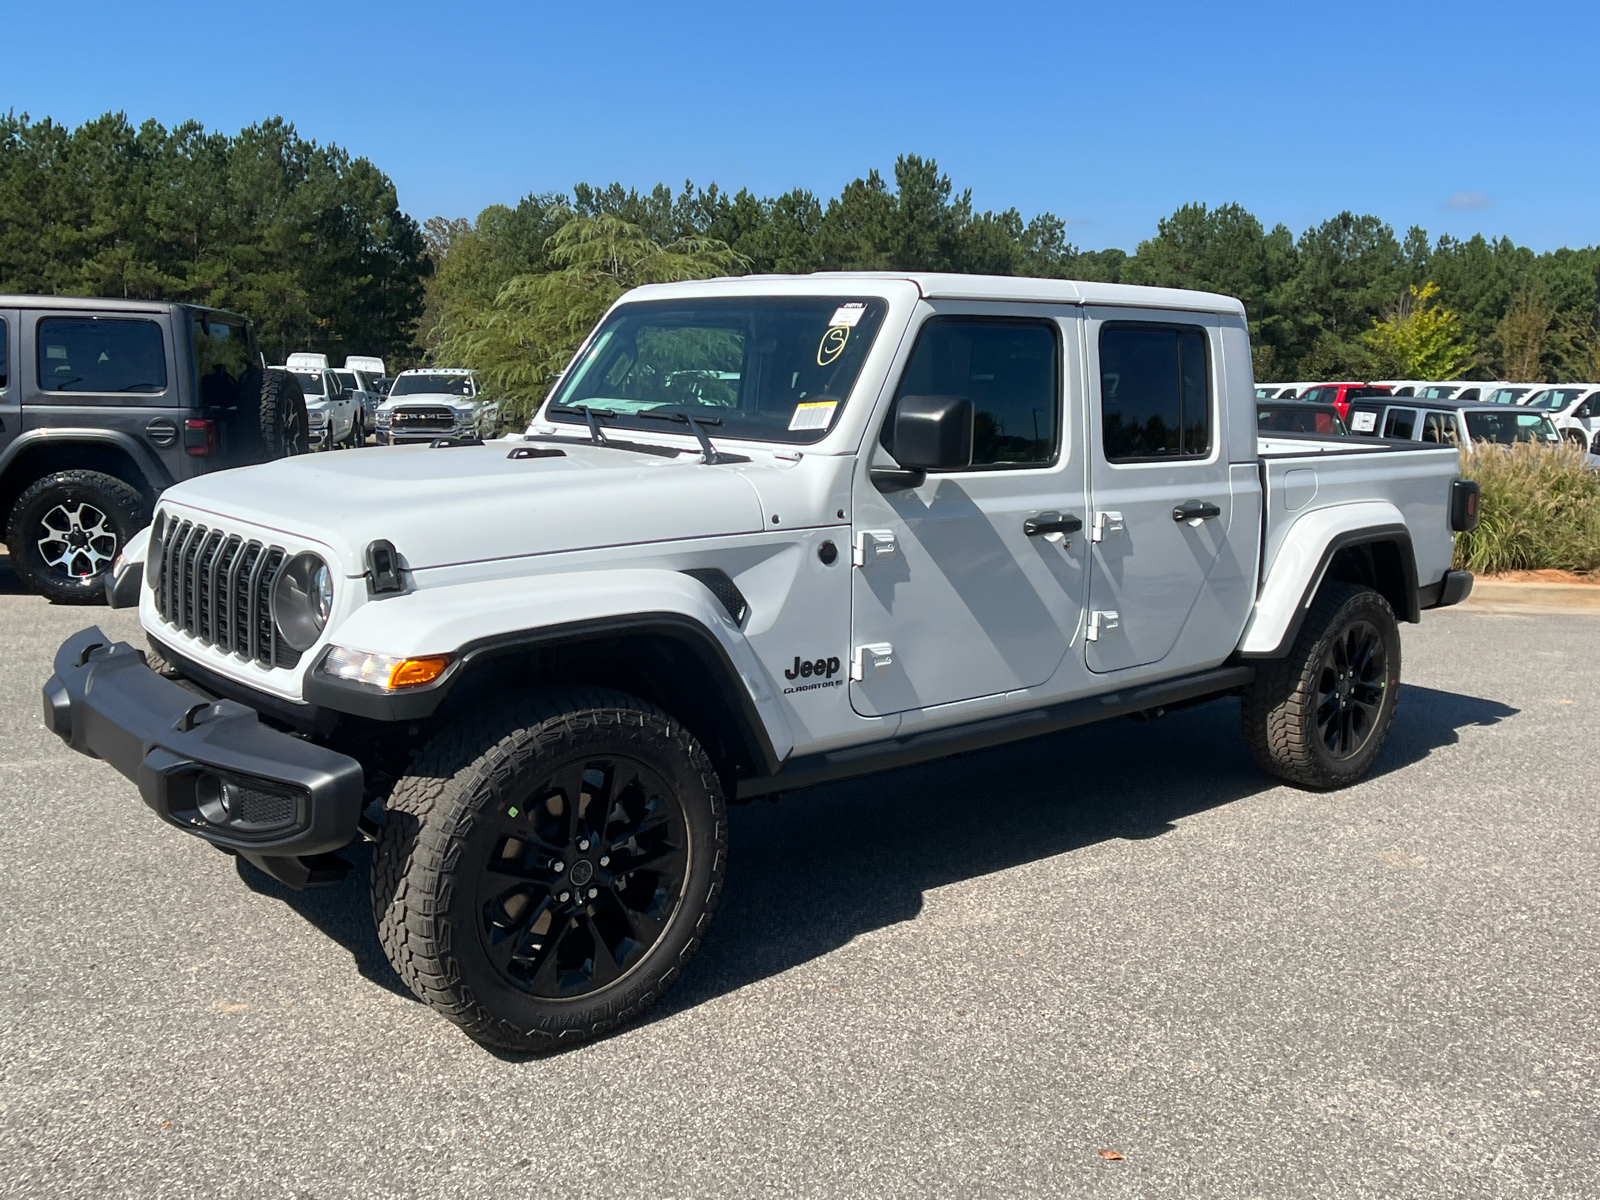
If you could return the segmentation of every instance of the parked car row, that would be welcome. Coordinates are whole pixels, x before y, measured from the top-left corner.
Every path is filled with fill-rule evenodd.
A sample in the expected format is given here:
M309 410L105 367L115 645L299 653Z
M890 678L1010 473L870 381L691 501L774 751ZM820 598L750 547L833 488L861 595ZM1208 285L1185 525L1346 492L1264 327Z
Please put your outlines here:
M303 352L289 355L285 368L298 383L305 399L310 444L313 449L352 448L365 445L370 434L380 446L427 442L442 438L465 439L493 436L498 421L499 402L483 397L472 370L461 368L423 368L404 371L392 378L385 374L383 359L349 356L343 368L330 368L326 354Z

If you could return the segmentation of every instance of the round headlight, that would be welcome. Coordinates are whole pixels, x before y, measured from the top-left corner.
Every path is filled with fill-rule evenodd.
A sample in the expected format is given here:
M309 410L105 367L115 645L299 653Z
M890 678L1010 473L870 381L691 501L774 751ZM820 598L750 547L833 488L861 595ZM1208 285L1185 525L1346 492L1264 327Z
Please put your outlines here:
M273 586L271 601L271 615L281 637L295 650L304 652L315 644L327 623L333 599L333 581L328 566L316 554L304 553L292 558L285 564Z

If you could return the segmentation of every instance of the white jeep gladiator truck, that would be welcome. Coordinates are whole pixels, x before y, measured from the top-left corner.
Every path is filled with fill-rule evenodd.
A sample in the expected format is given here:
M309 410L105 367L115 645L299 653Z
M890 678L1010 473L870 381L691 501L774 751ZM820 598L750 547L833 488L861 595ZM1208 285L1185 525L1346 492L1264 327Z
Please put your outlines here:
M110 762L162 818L297 888L340 879L348 864L334 852L362 836L375 842L370 893L381 940L396 970L417 995L486 1045L534 1051L577 1042L635 1017L675 981L707 931L729 854L725 805L1132 715L1236 695L1248 746L1263 769L1299 786L1328 790L1360 779L1381 749L1394 715L1402 656L1397 624L1466 596L1472 576L1451 570L1454 532L1475 524L1477 495L1451 448L1302 435L1259 444L1248 335L1241 303L1218 295L1102 284L946 275L847 274L729 279L644 287L624 296L592 332L523 435L472 445L462 439L269 463L185 481L164 492L151 528L128 546L106 582L112 597L136 595L148 652L88 628L63 644L44 690L45 722L75 749Z

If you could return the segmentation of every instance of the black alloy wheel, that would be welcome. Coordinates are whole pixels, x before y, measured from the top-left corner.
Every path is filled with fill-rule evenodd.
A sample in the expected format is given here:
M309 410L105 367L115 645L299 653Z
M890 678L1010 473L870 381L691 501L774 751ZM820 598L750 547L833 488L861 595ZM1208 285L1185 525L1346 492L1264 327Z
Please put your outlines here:
M1322 743L1331 757L1346 760L1359 753L1378 727L1387 684L1387 658L1383 638L1373 623L1359 620L1346 627L1329 645L1323 657L1317 688L1316 724Z
M373 858L372 898L379 939L396 971L417 996L484 1045L519 1052L561 1049L615 1029L640 1015L679 978L704 937L720 897L727 853L726 805L719 774L694 736L668 713L636 697L609 689L582 687L535 695L499 694L436 729L390 794Z
M481 934L490 960L508 982L531 995L554 999L573 999L618 981L644 959L680 906L690 857L682 805L664 780L646 764L632 759L582 757L559 766L520 803L508 802L494 818L495 836L480 884Z
M1354 784L1369 771L1388 737L1398 701L1401 666L1401 646L1397 620L1385 596L1361 584L1341 581L1325 583L1304 619L1295 640L1283 657L1258 661L1255 678L1241 691L1241 717L1247 746L1260 769L1298 786L1324 791Z

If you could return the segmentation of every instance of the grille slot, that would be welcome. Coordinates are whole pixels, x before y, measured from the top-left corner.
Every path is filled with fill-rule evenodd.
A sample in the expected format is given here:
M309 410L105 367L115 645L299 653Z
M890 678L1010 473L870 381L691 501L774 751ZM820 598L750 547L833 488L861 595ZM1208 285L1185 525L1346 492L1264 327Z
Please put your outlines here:
M294 667L301 656L278 637L271 615L270 599L273 586L288 557L286 550L185 520L169 524L169 535L164 544L160 570L153 589L158 612L171 626L224 651L269 667Z
M238 819L243 823L268 828L288 824L296 819L298 806L294 797L257 789L244 785L236 785L236 794L238 801Z

